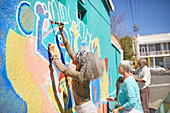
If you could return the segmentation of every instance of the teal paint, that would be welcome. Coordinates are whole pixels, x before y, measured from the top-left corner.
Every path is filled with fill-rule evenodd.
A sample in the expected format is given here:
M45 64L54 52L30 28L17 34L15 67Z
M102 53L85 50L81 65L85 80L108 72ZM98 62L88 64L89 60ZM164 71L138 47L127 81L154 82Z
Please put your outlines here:
M0 38L1 40L7 37L9 28L16 32L16 33L25 37L32 35L36 37L37 41L37 45L34 45L36 49L36 55L42 59L48 62L48 54L47 50L49 41L56 45L60 50L62 55L60 56L63 62L68 66L70 61L67 52L61 47L58 45L62 44L61 38L59 34L57 35L58 31L57 25L51 26L50 22L50 18L58 22L58 13L60 17L60 21L65 23L65 34L69 41L72 47L75 52L82 50L80 49L85 49L92 52L100 52L101 57L105 62L105 58L108 58L108 68L106 72L109 75L106 75L110 82L105 86L108 90L106 96L110 95L115 96L116 86L116 79L119 77L117 68L120 62L120 52L116 48L116 47L111 44L111 40L110 19L109 12L104 0L99 1L93 0L83 0L85 1L84 5L81 1L73 0L38 0L40 1L32 0L28 0L26 1L15 1L14 7L11 9L11 7L7 1L3 1L4 6L7 10L8 8L12 10L13 14L12 12L10 15L8 11L2 10L4 15L7 11L9 16L2 17L1 23L7 19L9 23L5 23L3 29L6 33L6 35ZM98 109L102 109L102 105L106 105L106 103L101 101L104 97L102 95L102 91L105 90L101 88L102 84L105 80L104 78L93 81L91 94L93 102L94 102ZM6 72L5 61L5 55L4 53L1 63L1 68L1 74L2 72L6 79L3 79L7 81L2 83L13 89L13 84L11 84ZM27 108L26 103L19 94L13 91L14 95L17 95L15 99L22 100L19 102L25 106L22 108L18 108L18 111L24 110L23 111L27 112ZM85 12L84 18L82 20L78 19L78 2L81 6L80 9ZM71 109L74 105L74 100L70 96L68 104L67 109ZM75 25L77 32L80 32L76 38L72 25ZM5 53L5 40L1 45L2 49L1 50ZM94 44L96 44L95 39L99 39L99 46ZM2 99L4 95L5 96L7 91L4 90L2 93L5 94L0 96ZM11 99L10 101L5 103L7 105L12 105ZM114 103L110 103L109 106L113 107ZM56 41L55 34L59 37ZM56 68L56 73L60 73L59 72ZM2 31L0 36L4 35ZM52 32L52 28L56 29ZM18 8L19 5L23 8ZM9 111L8 107L6 111ZM21 11L23 13L18 13ZM14 105L15 110L16 106ZM97 89L97 93L95 93ZM0 107L2 107L1 103ZM58 77L58 75L55 76Z

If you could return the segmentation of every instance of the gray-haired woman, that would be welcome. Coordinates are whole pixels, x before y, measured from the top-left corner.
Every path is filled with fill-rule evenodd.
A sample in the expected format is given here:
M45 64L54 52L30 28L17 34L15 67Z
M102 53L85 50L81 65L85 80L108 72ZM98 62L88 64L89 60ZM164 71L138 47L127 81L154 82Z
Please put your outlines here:
M111 112L116 113L143 113L142 105L141 104L140 97L139 88L135 80L131 74L132 68L133 63L130 61L122 61L119 66L118 71L120 74L124 76L124 80L122 85L120 87L118 93L118 98L117 96L118 104L118 108L115 109ZM107 100L112 102L113 100L114 102L115 98L109 97L108 96Z
M73 60L73 64L76 65L76 71L73 70L67 67L60 61L55 53L56 51L54 45L51 44L53 43L49 43L49 50L52 56L52 60L56 66L62 73L71 77L72 77L71 85L72 85L73 94L75 102L76 107L75 108L77 112L78 113L97 113L97 109L96 108L91 100L90 95L90 80L93 80L99 77L103 76L104 68L104 64L101 58L98 57L94 54L90 52L82 51L81 51L76 54L73 51L66 38L63 33L63 29L64 25L59 23L57 23L59 26L60 33L63 40L63 42L68 53L70 57ZM52 24L54 24L57 22L51 21Z

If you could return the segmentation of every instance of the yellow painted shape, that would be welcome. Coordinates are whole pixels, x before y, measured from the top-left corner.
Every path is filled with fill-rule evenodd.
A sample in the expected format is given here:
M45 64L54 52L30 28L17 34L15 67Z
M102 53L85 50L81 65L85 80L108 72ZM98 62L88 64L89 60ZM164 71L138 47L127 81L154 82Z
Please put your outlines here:
M95 44L97 47L97 56L100 57L101 57L100 54L101 56L100 52L100 48L99 39L96 37L94 40ZM93 52L94 54L94 49Z
M76 54L78 51L77 44L77 40L79 33L77 29L76 31L76 24L74 20L72 24L72 28L74 35L74 47Z
M57 111L62 111L63 113L63 109L62 106L58 105L58 104L55 98L55 96L51 85L48 85L47 88L48 94L49 94L52 101L57 109ZM59 102L60 102L62 101L57 101Z
M7 36L6 47L6 63L7 75L13 87L16 92L27 104L27 109L28 113L40 113L42 108L42 103L41 96L40 92L38 88L35 84L33 79L31 75L26 67L25 50L25 48L26 38L18 34L14 31L11 29L10 28Z
M48 93L51 99L51 100L56 108L57 108L57 111L64 112L62 105L59 105L60 102L62 104L60 100L58 99L60 99L59 96L57 101L57 99L54 94L54 93L53 89L51 85L48 85L47 88ZM72 110L74 112L75 111L73 106L72 108L70 108L68 112L71 113Z
M104 68L104 74L102 78L101 77L100 82L101 86L100 84L101 94L101 101L102 99L103 101L108 94L108 88L109 82L108 73L106 72L106 68ZM92 46L95 42L95 46L97 46L97 56L100 57L101 57L100 50L99 38L98 40L97 36L93 41L93 42ZM91 51L94 52L94 51L95 50ZM103 62L105 65L104 61Z
M106 68L104 68L104 74L102 78L101 77L100 82L101 86L100 84L101 88L100 86L101 92L101 100L103 100L107 95L108 97L108 88L109 82L108 73L106 72ZM101 81L101 79L102 79L102 80Z

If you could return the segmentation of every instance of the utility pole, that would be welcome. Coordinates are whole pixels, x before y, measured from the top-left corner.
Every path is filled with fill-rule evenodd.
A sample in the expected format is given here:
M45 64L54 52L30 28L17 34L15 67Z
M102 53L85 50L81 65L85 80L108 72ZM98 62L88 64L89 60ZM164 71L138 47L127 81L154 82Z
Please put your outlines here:
M139 57L137 47L137 40L138 36L137 31L139 30L139 26L137 25L135 25L132 27L135 34L133 38L134 43L135 53L137 63L137 67L138 67L138 63Z

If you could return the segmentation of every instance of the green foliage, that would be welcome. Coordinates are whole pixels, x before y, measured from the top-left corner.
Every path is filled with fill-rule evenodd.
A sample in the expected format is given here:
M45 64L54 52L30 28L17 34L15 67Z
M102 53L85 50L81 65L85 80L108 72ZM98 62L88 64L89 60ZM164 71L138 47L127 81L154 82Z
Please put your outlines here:
M123 50L124 61L125 60L130 60L133 56L134 55L132 42L132 38L128 36L125 37L120 39L120 44Z

